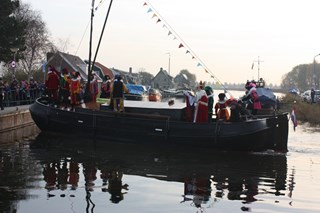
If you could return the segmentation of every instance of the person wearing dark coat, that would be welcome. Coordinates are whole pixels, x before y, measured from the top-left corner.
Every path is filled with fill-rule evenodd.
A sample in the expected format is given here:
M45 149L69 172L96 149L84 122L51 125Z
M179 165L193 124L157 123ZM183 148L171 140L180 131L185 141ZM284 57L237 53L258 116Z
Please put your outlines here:
M48 78L45 83L47 93L50 104L56 104L58 99L58 90L60 83L59 77L57 73L53 67L49 67L48 74Z
M314 101L315 95L315 91L313 87L311 90L311 103L315 103L315 99Z
M243 101L239 100L233 99L230 105L230 116L229 121L232 122L238 122L244 120L245 120L245 116L247 116L251 114L243 107L242 102Z
M114 111L119 112L123 112L124 110L124 93L128 93L129 92L127 88L124 83L123 84L122 77L119 75L117 75L114 80L113 85L111 89L111 93L114 109Z

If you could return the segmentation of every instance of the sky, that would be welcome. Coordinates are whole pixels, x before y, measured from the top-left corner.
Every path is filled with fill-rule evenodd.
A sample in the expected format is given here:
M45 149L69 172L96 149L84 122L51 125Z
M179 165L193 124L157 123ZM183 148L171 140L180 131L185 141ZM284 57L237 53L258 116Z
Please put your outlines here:
M114 0L111 9L97 57L97 61L108 67L123 70L127 70L132 67L133 72L146 71L156 76L161 67L169 72L173 76L177 75L181 70L186 69L197 76L197 80L214 82L243 83L247 80L256 79L263 77L266 82L279 85L283 76L292 70L296 65L313 63L314 58L320 63L320 58L315 57L320 53L319 0L222 0L199 0L195 1L185 0ZM89 58L89 39L90 17L92 0L20 0L24 3L29 3L32 9L40 12L53 40L60 50L68 53L77 55L84 60ZM111 0L95 0L96 11L93 20L93 53L95 53L105 17ZM184 46L179 48L180 44Z

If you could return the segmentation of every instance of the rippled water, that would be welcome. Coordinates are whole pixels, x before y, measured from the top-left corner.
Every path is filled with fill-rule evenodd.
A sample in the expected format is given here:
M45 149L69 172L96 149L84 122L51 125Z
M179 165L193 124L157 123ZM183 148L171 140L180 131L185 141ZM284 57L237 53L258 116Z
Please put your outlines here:
M0 160L0 212L97 212L241 212L245 211L256 212L319 212L320 170L320 134L318 129L302 125L294 132L290 126L289 139L289 152L285 154L272 152L254 153L245 153L214 151L194 149L190 150L173 148L169 151L164 147L137 147L133 145L105 145L97 141L84 140L73 136L65 137L41 134L38 137L9 145L1 145Z

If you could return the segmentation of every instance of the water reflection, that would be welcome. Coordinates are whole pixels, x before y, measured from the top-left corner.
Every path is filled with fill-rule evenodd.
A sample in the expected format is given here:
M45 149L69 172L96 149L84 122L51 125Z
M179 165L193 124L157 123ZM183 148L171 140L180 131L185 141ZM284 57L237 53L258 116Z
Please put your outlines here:
M165 147L139 147L129 144L110 144L106 145L100 141L91 141L74 137L61 137L41 133L30 145L23 148L16 147L1 154L0 168L1 178L0 192L1 202L0 210L14 208L19 199L28 199L27 190L16 190L30 188L30 177L37 177L45 181L44 189L49 200L59 194L61 198L68 197L75 197L75 193L66 193L66 189L75 192L85 190L86 206L86 212L94 212L97 204L92 197L95 193L109 193L109 202L116 204L123 202L130 193L131 185L123 180L124 175L134 175L166 181L173 181L183 183L180 204L187 203L197 208L208 208L220 200L237 200L243 203L241 211L251 211L246 205L258 200L257 195L285 196L286 187L290 189L291 195L294 188L294 173L290 174L290 178L287 181L287 159L284 154L223 152L214 152L206 150L193 150L176 147L169 150ZM82 202L83 198L78 197L78 202ZM33 165L32 174L29 167ZM32 180L39 184L40 181Z
M2 144L11 143L15 141L20 141L28 137L31 137L39 133L40 131L38 127L34 124L29 124L31 125L28 125L11 130L7 131L0 131L0 145Z

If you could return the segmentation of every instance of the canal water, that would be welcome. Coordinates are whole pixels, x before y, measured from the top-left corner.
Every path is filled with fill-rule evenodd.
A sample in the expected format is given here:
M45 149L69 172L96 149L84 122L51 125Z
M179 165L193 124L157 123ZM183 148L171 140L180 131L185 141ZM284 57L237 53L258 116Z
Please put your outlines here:
M105 144L98 141L82 139L72 135L52 135L40 133L34 137L9 144L0 144L0 212L46 213L67 212L172 212L293 212L320 212L319 196L320 188L320 133L319 129L300 124L295 132L290 122L288 153L277 153L270 151L259 153L249 153L217 151L195 149L173 148L169 150L164 147L138 147L133 145Z

